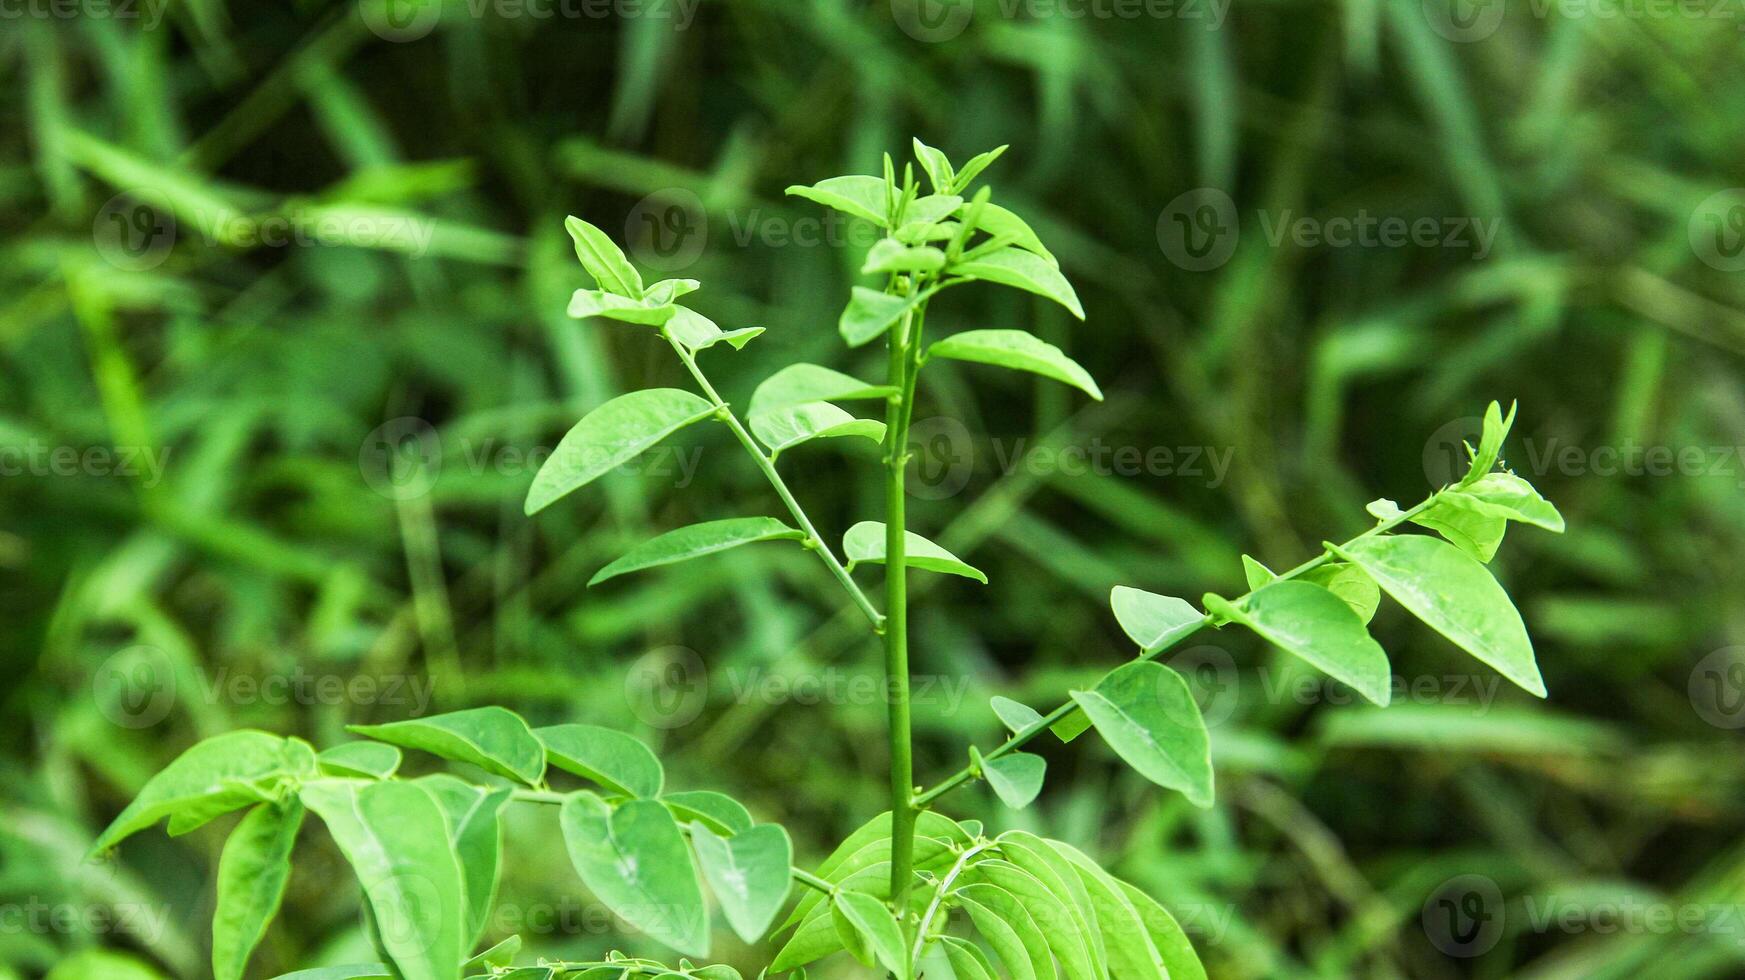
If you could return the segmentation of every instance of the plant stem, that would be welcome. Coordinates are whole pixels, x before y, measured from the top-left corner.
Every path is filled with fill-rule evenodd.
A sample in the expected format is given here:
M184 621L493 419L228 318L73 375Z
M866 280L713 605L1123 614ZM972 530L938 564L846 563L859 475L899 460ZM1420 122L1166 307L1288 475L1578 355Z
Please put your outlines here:
M884 641L888 705L892 827L891 875L890 898L907 933L909 926L905 911L913 872L915 810L908 661L905 514L906 429L914 390L909 359L911 316L906 314L890 331L887 383L898 390L888 401L886 439L886 601Z
M1076 702L1068 700L1036 722L1015 733L1002 744L982 754L982 762L987 762L1016 750L1060 721L1076 709ZM1389 531L1431 507L1443 492L1439 490L1416 505L1341 544L1341 549L1356 541ZM912 801L915 808L923 808L939 797L974 778L976 774L974 767L966 766L931 788L916 795ZM1275 581L1295 578L1332 560L1332 553L1324 548L1317 556L1277 576ZM1140 661L1151 660L1172 647L1174 643L1144 651L1135 660ZM1208 613L1195 630L1176 637L1177 644L1213 621L1213 617ZM1251 591L1234 600L1239 604Z
M694 355L675 340L662 333L683 362L691 375L741 444L752 457L806 536L805 545L817 554L872 625L875 632L884 632L886 619L873 607L865 593L853 579L823 539L776 469L772 460L757 444L729 406L720 396L697 365Z

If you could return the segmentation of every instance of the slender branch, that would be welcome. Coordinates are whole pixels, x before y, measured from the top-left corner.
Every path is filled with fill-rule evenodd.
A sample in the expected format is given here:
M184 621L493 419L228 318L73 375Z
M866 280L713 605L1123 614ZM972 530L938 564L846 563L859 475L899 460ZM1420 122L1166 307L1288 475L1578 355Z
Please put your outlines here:
M1075 702L1068 700L1032 724L1015 733L999 746L981 754L983 762L991 761L1018 749L1072 713L1077 707ZM975 767L966 766L914 797L913 805L918 808L926 807L939 797L978 776ZM1416 505L1352 538L1339 547L1345 547L1356 541L1389 531L1432 507L1443 491L1438 490ZM1332 552L1324 548L1317 556L1277 576L1277 580L1293 579L1332 560ZM1214 618L1208 613L1194 629L1179 635L1172 643L1142 652L1135 660L1144 661L1153 659L1212 622ZM1233 600L1238 603L1251 595L1251 591Z
M891 903L896 910L906 910L913 869L913 840L916 811L911 801L915 790L913 764L907 636L907 595L905 521L905 475L907 460L907 421L914 391L910 370L909 333L915 321L912 311L891 327L887 342L889 353L887 383L898 391L888 401L886 436L886 589L885 670L888 696L888 727L892 816ZM907 916L902 917L904 928L908 928Z
M718 414L753 459L805 534L804 545L817 554L872 625L875 632L884 632L886 619L873 607L865 593L853 579L818 532L812 522L777 471L772 460L757 444L729 406L720 396L698 366L694 355L663 331L664 336L683 362L693 378L716 408Z
M970 858L979 852L995 846L994 841L984 841L964 850L947 874L939 881L928 907L920 920L913 942L910 960L912 965L918 966L931 922L957 877L961 874Z

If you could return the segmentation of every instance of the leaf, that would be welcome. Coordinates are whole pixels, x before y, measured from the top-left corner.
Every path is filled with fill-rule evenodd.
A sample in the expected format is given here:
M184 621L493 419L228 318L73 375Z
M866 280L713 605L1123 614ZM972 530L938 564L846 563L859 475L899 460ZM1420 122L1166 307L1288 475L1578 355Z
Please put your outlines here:
M750 813L736 799L715 791L685 791L667 794L661 798L679 821L690 822L700 821L719 834L734 835L750 829L754 823Z
M308 969L282 975L274 980L391 980L392 976L387 965L376 963L352 964Z
M1493 400L1487 407L1482 426L1480 445L1474 453L1468 472L1456 486L1464 487L1471 484L1492 470L1500 454L1501 447L1515 419L1517 404L1512 402L1506 419L1502 414L1499 403Z
M319 753L317 759L322 771L330 775L353 776L380 779L390 778L397 770L402 760L402 754L396 747L375 741L355 741L334 746Z
M905 531L905 567L963 576L987 585L985 574L962 561L943 548L916 533ZM850 571L859 563L883 564L886 556L885 526L882 522L864 521L853 525L844 535L844 549Z
M843 841L816 870L817 876L834 883L844 883L866 869L881 863L888 867L891 850L891 814L887 811L864 824ZM958 823L930 809L917 814L913 863L916 870L933 870L935 865L949 864L956 856L952 849L970 844L970 836ZM817 907L824 896L813 890L806 890L793 910L778 929L784 929L799 922Z
M1091 956L1079 917L1064 904L1054 891L1028 872L1005 860L987 860L974 865L973 876L1007 896L1027 913L1038 928L1053 955L1059 962L1067 980L1093 980L1101 975Z
M932 272L942 268L945 262L945 253L936 247L921 245L907 245L894 238L884 238L875 243L869 250L860 270L862 274L870 275L917 272ZM851 336L847 324L849 314L846 310L840 328L846 340ZM864 287L854 287L856 293L862 290L883 297L890 295ZM851 346L858 346L857 342L850 339ZM894 320L885 321L885 327ZM905 297L890 296L900 300ZM883 332L883 326L876 331Z
M813 402L886 398L896 392L891 386L868 384L848 375L813 364L802 363L788 366L766 379L753 393L748 414L754 417Z
M1345 562L1327 562L1298 576L1296 580L1317 585L1326 589L1345 601L1363 624L1371 621L1379 605L1380 594L1378 585L1360 568Z
M1176 672L1153 661L1136 661L1109 672L1092 691L1071 691L1072 697L1119 756L1154 783L1183 792L1196 806L1210 807L1214 798L1208 734L1198 707L1184 680Z
M858 347L876 339L917 305L921 297L889 294L865 287L855 285L851 292L851 299L841 314L838 324L839 333L850 347Z
M988 166L1000 157L1009 146L1002 145L992 150L984 152L973 157L957 171L954 181L954 190L960 192L966 188L970 182Z
M945 935L939 939L951 968L958 980L995 980L992 967L982 952L976 947L964 940L953 936Z
M275 798L274 785L287 775L307 773L314 769L312 752L305 765L295 745L308 746L260 731L241 730L208 738L192 746L146 783L135 798L98 837L91 850L94 855L111 849L127 837L169 816L180 821L185 832L231 810Z
M462 967L462 973L470 975L473 971L483 970L489 973L491 967L509 967L523 946L523 941L519 935L511 935L468 960Z
M1330 546L1337 555L1362 567L1391 597L1424 622L1523 689L1542 698L1547 694L1524 623L1504 589L1481 563L1451 545L1423 535L1392 535L1354 539L1343 548Z
M1118 881L1121 891L1138 912L1146 930L1166 969L1169 980L1207 980L1207 974L1189 939L1175 919L1160 903L1138 888L1124 881Z
M652 298L667 302L696 291L702 286L697 279L685 278L662 279L647 287L644 292L644 299Z
M734 931L747 943L755 943L764 935L787 898L792 879L792 845L786 830L775 824L758 825L725 839L716 835L702 821L691 824L691 841L703 873Z
M655 754L640 740L619 731L596 726L570 723L539 728L533 733L543 746L550 765L590 780L615 793L649 799L659 796L664 784L664 769Z
M905 226L929 225L941 222L959 209L964 203L962 198L951 194L934 194L920 197L910 202L903 212L901 224Z
M826 179L811 186L793 185L785 189L786 194L805 198L836 210L862 218L882 227L887 225L886 202L887 183L883 180L872 176L850 175Z
M376 923L381 945L405 980L455 980L464 954L462 873L442 812L429 791L406 782L363 782L334 779L305 783L300 790L302 802L321 817L361 883Z
M565 311L569 317L579 319L601 317L639 325L660 326L673 319L681 308L669 303L655 302L647 299L637 300L602 290L576 289Z
M1017 701L1000 696L995 696L990 699L990 704L997 716L1007 728L1015 734L1024 730L1044 720L1043 716L1032 708Z
M571 794L560 807L560 825L570 857L583 881L604 904L641 931L682 954L707 956L710 939L706 911L692 856L670 811L654 800L630 800L614 810L593 793L584 791Z
M881 444L886 430L884 422L860 419L827 402L812 402L749 417L751 431L776 455L794 446L813 439L848 437L864 437Z
M993 237L1009 239L1013 246L1034 254L1051 266L1058 267L1058 262L1027 223L1014 212L987 201L977 217L977 230L983 231ZM967 220L971 205L966 205L958 211Z
M1241 558L1246 584L1251 591L1256 590L1277 579L1277 575L1257 560L1244 553Z
M943 152L925 144L917 138L912 138L912 145L915 156L937 192L942 193L949 193L953 191L954 169Z
M1101 975L1107 973L1107 956L1088 891L1066 858L1046 840L1026 831L1008 831L999 837L1000 852L1006 860L1040 881L1056 896L1069 913L1069 920L1083 940L1094 971Z
M215 980L243 980L249 959L281 905L291 868L290 858L304 814L303 805L294 797L279 803L262 803L253 808L238 824L226 842L217 869L216 904L212 926L212 963Z
M1115 616L1125 633L1147 654L1167 648L1205 625L1207 616L1183 599L1161 595L1130 587L1116 586L1111 590L1110 603Z
M927 358L937 357L993 365L1034 373L1079 388L1098 401L1104 399L1100 389L1085 369L1057 348L1024 331L996 329L985 329L961 332L936 342L928 349Z
M1480 511L1510 520L1530 524L1558 533L1564 532L1565 524L1561 515L1553 505L1544 499L1530 483L1513 473L1491 472L1453 491L1437 503L1450 498L1470 500Z
M1076 707L1050 727L1050 731L1064 743L1070 743L1091 727L1091 720L1080 708Z
M902 930L889 908L879 899L861 892L843 891L834 895L834 906L867 941L874 956L881 965L900 980L907 980L910 975L910 964Z
M1293 580L1268 583L1236 604L1210 593L1203 600L1207 609L1245 627L1349 686L1377 705L1386 706L1391 695L1391 670L1385 652L1368 634L1362 621L1348 604L1321 586Z
M1043 785L1046 767L1045 759L1037 755L1020 752L1013 752L982 763L982 771L990 786L1003 803L1014 809L1022 809L1035 799Z
M1071 285L1054 265L1034 253L1015 247L1004 247L957 263L948 270L955 274L1025 290L1061 304L1080 320L1084 319L1083 308Z
M1110 972L1115 976L1141 978L1145 980L1169 980L1159 953L1152 943L1137 910L1122 892L1119 882L1074 848L1057 841L1047 841L1047 845L1066 858L1087 894L1106 953Z
M1412 522L1435 531L1456 547L1482 562L1489 562L1494 556L1506 532L1507 517L1482 509L1476 500L1454 492L1441 494L1428 509L1412 518Z
M675 307L670 318L665 321L664 329L674 340L694 353L724 342L738 350L765 331L760 327L748 327L724 332L711 319L685 307Z
M637 546L596 573L587 584L592 586L626 573L672 564L720 552L749 543L773 540L804 540L805 534L772 517L744 517L704 522L666 532Z
M990 884L976 883L954 889L952 896L966 912L977 930L1000 958L1012 980L1053 980L1055 972L1046 941L1028 912L1008 893Z
M532 516L562 497L639 455L677 430L714 415L715 407L697 395L677 389L658 388L635 391L612 399L585 415L565 436L537 473L525 501L525 514Z
M508 788L488 789L474 786L448 774L433 774L414 781L432 794L442 811L461 866L466 911L463 946L470 949L484 932L496 894L502 855L501 811L513 795Z
M545 768L545 751L520 715L500 707L489 706L380 725L348 725L348 731L391 744L427 752L444 758L473 764L489 772L530 785L539 783Z
M634 300L643 297L643 285L640 276L614 241L597 227L574 216L565 218L565 227L573 241L578 259L600 288Z

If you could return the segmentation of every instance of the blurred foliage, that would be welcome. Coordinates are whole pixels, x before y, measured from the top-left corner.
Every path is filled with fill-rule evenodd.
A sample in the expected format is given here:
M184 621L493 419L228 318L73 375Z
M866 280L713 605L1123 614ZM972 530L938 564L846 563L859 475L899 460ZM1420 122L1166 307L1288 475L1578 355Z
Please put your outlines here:
M976 395L938 364L925 396L977 436L934 424L910 525L989 572L993 585L918 581L914 669L940 682L918 697L919 773L935 779L997 730L988 695L1046 702L1127 656L1104 599L1115 582L1183 595L1239 588L1241 551L1280 567L1362 527L1368 498L1418 499L1491 397L1522 401L1510 458L1569 518L1563 538L1522 530L1497 564L1537 640L1550 701L1508 690L1395 610L1376 625L1400 675L1428 691L1379 715L1330 696L1295 697L1291 664L1251 639L1221 634L1190 650L1214 717L1221 804L1204 814L1125 771L1099 746L1047 747L1051 783L1031 810L1004 812L982 788L947 808L1076 841L1177 910L1216 977L1704 977L1745 973L1745 761L1737 751L1745 534L1745 276L1734 263L1745 174L1745 73L1736 21L1715 13L1599 16L1600 5L1512 4L1490 34L1451 41L1436 0L1151 5L984 2L938 40L907 1L739 0L668 6L453 3L424 25L371 3L141 2L135 16L8 16L0 33L0 438L0 654L8 679L0 775L0 977L38 976L81 948L130 951L167 976L201 976L219 833L135 840L112 866L79 863L93 834L163 762L197 738L243 725L333 742L343 724L502 701L540 722L583 720L634 730L660 748L676 785L727 790L793 830L808 859L883 806L882 703L840 679L877 671L878 654L820 569L799 555L753 549L588 591L588 576L651 529L773 508L766 488L719 432L528 521L518 506L538 458L580 413L623 389L684 382L650 333L562 315L580 275L560 228L565 212L630 235L636 259L704 280L698 308L725 325L769 328L744 354L711 362L729 400L794 358L864 371L877 353L845 354L833 328L861 247L781 187L875 167L916 135L956 157L1008 142L995 182L1036 225L1085 299L1087 324L1007 291L965 290L935 308L936 331L1027 323L1088 367L1111 398L1092 407L1045 382L995 374ZM499 927L554 955L634 946L589 906L550 829L532 815L512 829L518 853L550 853L509 870ZM300 866L260 958L276 971L367 956L354 889L325 839ZM783 464L826 529L876 514L868 447L798 449ZM1486 875L1508 900L1497 945L1467 960L1439 952L1422 911L1449 877ZM1495 228L1495 242L1333 245L1275 236L1280 227L1382 218ZM1579 911L1648 903L1725 912L1700 931L1535 923L1545 904ZM1016 452L1094 446L1198 450L1128 472L1007 464ZM1186 269L1172 201L1199 188L1187 227L1222 232L1227 262ZM112 953L65 961L57 977L132 975Z

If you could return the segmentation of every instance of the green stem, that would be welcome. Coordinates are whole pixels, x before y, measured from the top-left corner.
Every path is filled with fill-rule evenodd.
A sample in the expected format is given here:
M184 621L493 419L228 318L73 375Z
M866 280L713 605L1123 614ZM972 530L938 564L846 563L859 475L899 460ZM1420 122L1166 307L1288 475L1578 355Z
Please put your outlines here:
M982 754L983 763L1000 757L1018 749L1063 719L1076 709L1076 703L1069 700L1035 722L1015 733L1002 744ZM967 766L915 796L912 804L917 808L924 808L949 791L978 777L975 767ZM1390 531L1431 507L1441 495L1440 489L1416 505L1339 545L1343 549L1353 542ZM1332 560L1332 553L1325 548L1317 556L1279 575L1277 581L1295 578ZM1143 652L1135 659L1139 661L1151 660L1214 621L1208 613L1194 630L1177 637L1174 643ZM1234 600L1239 604L1250 592Z
M889 332L887 384L899 390L888 402L886 440L886 616L884 637L887 690L892 821L891 901L907 931L906 907L913 874L914 829L916 813L912 800L914 790L907 635L905 508L906 432L914 388L910 367L909 334L913 318L907 314Z
M701 371L693 355L674 339L662 332L701 389L716 408L718 415L752 457L806 536L804 543L807 548L815 552L873 626L875 633L885 630L885 618L873 607L865 593L853 579L817 530L776 469L773 460L761 448Z

